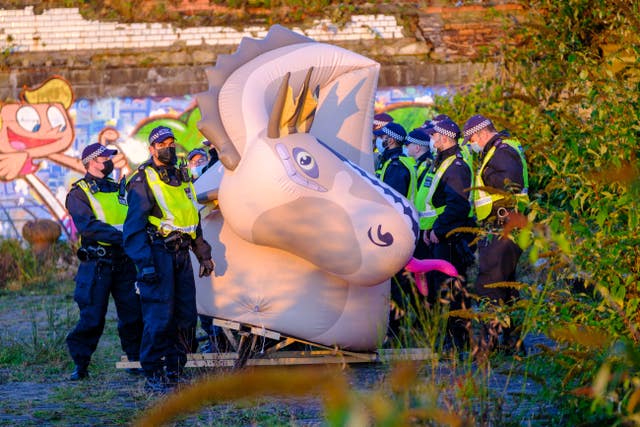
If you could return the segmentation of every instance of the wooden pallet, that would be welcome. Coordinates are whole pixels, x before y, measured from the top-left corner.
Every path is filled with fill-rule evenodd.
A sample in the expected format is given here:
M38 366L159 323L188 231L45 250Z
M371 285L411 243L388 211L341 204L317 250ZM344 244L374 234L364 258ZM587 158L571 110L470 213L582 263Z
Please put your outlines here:
M227 339L234 351L220 353L188 354L186 367L229 367L240 368L246 366L270 366L293 365L336 364L368 363L387 362L402 360L430 360L433 356L430 350L423 348L395 349L379 349L374 352L355 352L334 348L292 337L285 336L277 332L258 327L237 322L214 318L214 325L221 327ZM122 356L120 361L116 363L116 368L140 368L140 362L127 360L126 356ZM301 344L307 349L299 351L292 351L282 350L293 344Z

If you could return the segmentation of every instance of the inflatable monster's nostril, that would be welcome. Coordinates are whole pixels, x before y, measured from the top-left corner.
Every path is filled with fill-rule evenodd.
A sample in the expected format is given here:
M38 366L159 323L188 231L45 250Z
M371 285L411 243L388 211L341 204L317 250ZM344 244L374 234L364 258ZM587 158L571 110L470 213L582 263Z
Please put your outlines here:
M385 247L390 246L393 242L393 237L391 233L382 233L381 229L381 225L378 225L377 230L377 234L374 239L374 237L372 234L372 228L369 228L368 232L368 236L371 241L376 245L381 247Z

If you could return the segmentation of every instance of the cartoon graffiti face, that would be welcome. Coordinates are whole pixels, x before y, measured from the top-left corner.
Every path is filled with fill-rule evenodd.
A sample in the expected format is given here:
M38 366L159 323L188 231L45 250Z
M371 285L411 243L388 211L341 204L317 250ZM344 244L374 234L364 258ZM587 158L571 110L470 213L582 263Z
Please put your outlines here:
M74 139L74 131L68 112L61 103L40 103L36 104L20 103L4 104L0 110L1 125L0 130L0 153L25 152L32 158L42 158L54 153L63 152L70 147Z

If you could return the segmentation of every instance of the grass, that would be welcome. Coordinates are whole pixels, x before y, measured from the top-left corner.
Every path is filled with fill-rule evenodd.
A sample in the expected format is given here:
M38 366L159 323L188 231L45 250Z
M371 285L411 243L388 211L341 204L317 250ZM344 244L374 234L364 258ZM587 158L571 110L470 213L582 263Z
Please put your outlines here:
M404 422L449 425L571 425L581 420L575 409L558 391L567 389L565 372L550 358L565 358L570 364L573 353L563 354L560 349L542 348L538 353L509 355L498 352L479 358L473 347L463 352L451 351L445 344L445 332L449 312L447 304L437 304L432 309L409 313L405 318L402 335L395 347L427 347L435 356L430 360L414 364L360 366L352 365L327 377L320 371L306 371L303 375L294 367L283 368L280 379L269 379L269 368L231 375L225 370L197 370L199 392L187 399L173 420L176 425L261 425L304 425L321 422L331 425L395 424ZM65 338L77 320L78 312L72 297L72 284L64 282L36 289L25 287L17 291L6 291L0 301L0 394L5 415L0 415L0 425L8 416L24 425L66 425L72 420L79 425L128 425L165 401L144 392L143 379L113 368L121 353L117 332L115 309L111 303L104 333L92 360L89 379L78 384L65 381L73 365L67 352ZM543 283L523 290L525 303L509 308L478 308L469 311L473 331L477 332L479 323L488 316L517 319L526 332L539 332L544 325L542 310L546 301L554 296L557 285L532 271L525 271L529 283ZM592 416L591 420L612 421L604 416ZM186 407L198 402L202 398L198 408ZM576 378L577 385L585 378ZM290 390L295 382L298 388ZM309 391L320 385L321 389Z

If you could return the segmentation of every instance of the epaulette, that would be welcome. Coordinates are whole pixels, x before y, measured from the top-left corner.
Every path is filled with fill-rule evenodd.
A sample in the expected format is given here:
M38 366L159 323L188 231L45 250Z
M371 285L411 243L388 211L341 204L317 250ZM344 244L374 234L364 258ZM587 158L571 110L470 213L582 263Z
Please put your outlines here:
M152 166L152 159L149 159L139 165L137 169L138 171L142 171L148 166Z
M126 181L127 184L131 182L138 182L142 181L142 176L141 172L145 171L144 170L144 167L140 168L139 166L138 169L138 170L133 173Z
M85 180L84 176L83 178L81 178L77 180L71 184L71 188L76 188L80 182L84 181Z

